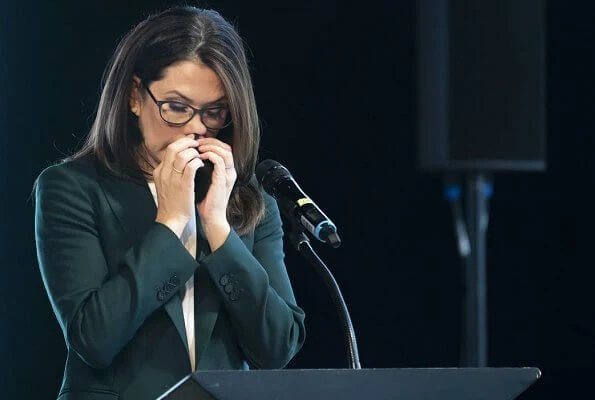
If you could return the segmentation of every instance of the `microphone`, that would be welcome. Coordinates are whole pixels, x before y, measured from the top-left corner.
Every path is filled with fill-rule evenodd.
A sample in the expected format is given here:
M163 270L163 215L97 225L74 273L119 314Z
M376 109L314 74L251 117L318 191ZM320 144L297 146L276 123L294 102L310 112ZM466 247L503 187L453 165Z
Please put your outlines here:
M256 168L255 174L258 181L263 187L265 191L276 199L282 211L289 217L297 221L317 239L322 242L327 243L334 248L340 247L341 241L337 233L337 228L332 222L301 189L287 169L275 160L263 160Z

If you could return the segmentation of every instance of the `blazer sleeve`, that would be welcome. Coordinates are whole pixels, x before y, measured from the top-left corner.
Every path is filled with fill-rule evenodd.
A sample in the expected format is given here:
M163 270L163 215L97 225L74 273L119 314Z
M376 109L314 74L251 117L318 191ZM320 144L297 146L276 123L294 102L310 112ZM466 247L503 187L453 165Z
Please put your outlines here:
M174 295L195 270L197 263L174 233L162 224L154 223L144 235L126 251L115 271L109 272L98 234L98 226L101 222L88 191L81 186L81 173L59 165L47 168L37 179L35 206L35 232L37 255L43 281L67 344L91 367L102 368L110 366L114 358L129 341L148 316Z
M251 253L233 229L223 245L200 262L200 267L206 268L217 289L229 314L241 348L251 363L258 368L283 368L301 348L305 339L304 312L296 303L284 262L282 223L276 201L265 193L265 219L256 227L252 252Z

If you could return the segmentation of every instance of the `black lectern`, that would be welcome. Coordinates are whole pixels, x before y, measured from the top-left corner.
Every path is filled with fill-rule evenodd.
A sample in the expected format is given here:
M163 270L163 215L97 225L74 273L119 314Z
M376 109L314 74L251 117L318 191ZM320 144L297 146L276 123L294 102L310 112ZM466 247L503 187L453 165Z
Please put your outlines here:
M319 369L285 370L221 371L200 371L188 376L157 399L160 400L330 400L334 399L349 400L436 400L511 400L517 397L539 378L541 371L536 368L405 368L403 369Z

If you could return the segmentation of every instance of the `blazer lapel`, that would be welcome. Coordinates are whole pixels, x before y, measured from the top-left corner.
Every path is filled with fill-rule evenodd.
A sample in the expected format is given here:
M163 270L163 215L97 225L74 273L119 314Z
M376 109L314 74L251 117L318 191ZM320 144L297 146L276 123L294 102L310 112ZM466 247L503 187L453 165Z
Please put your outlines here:
M123 230L128 237L131 243L133 243L146 232L147 232L154 223L157 209L152 195L147 184L138 183L131 181L110 176L102 175L102 183L106 197ZM184 322L183 311L180 296L176 295L163 305L165 309L172 321L181 338L186 349L188 352L188 344Z

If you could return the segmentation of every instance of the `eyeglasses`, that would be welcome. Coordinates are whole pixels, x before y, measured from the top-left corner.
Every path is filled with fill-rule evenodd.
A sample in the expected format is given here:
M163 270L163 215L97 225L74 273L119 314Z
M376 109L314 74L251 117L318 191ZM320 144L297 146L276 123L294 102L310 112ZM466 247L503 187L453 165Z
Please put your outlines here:
M199 114L201 121L208 130L220 130L231 124L231 118L228 108L221 105L199 109L184 103L175 101L158 101L147 86L145 86L148 93L158 107L161 118L167 123L176 126L182 126L189 122L197 114Z

